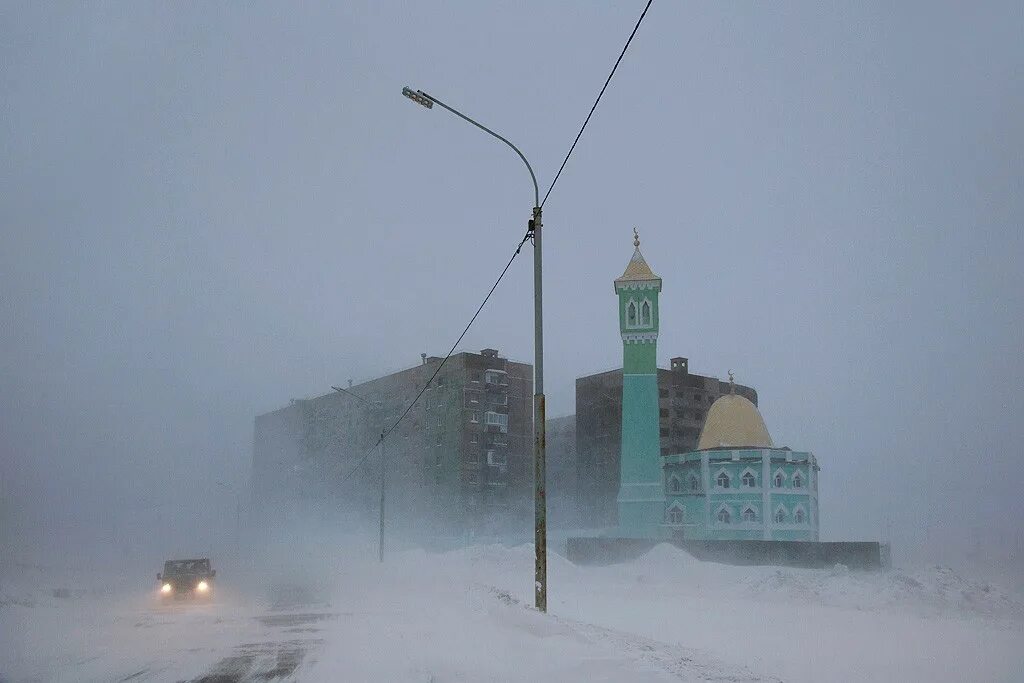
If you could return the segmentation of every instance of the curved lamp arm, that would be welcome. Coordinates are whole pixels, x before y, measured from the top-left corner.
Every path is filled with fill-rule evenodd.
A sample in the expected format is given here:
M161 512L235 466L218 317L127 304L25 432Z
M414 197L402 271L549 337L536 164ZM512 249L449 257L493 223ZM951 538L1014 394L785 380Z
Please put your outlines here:
M533 169L524 155L514 144L504 137L434 97L420 90L413 91L410 87L404 87L402 92L405 96L422 105L429 108L435 103L508 145L519 156L526 166L530 174L535 190L535 207L539 206L539 187Z

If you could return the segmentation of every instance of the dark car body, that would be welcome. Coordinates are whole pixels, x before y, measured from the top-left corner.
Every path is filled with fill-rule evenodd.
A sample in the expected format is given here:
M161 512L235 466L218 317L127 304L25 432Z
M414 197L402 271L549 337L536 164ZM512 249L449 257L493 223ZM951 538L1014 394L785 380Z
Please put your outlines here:
M157 579L161 584L159 590L162 600L181 599L196 599L209 597L213 591L213 580L217 572L212 569L208 558L181 560L166 560L162 573L157 574Z

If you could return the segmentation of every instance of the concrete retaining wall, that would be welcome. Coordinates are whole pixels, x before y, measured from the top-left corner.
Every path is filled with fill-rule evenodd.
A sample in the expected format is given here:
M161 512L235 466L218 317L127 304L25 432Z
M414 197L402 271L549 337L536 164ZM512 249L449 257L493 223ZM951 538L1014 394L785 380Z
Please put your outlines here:
M817 542L749 540L727 541L685 541L675 540L670 542L701 560L736 565L766 565L820 568L842 564L852 569L878 570L883 564L881 543L875 542ZM655 546L659 541L643 539L584 537L567 539L566 556L573 563L583 565L606 565L635 559Z

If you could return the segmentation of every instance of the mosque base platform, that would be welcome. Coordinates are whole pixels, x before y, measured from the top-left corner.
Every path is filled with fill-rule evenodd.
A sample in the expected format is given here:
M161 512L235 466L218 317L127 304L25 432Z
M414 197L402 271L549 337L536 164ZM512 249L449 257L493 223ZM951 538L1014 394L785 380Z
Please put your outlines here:
M662 542L668 542L684 550L699 560L735 565L762 565L810 568L825 568L840 564L859 570L876 570L888 565L889 547L878 542L828 542L806 541L726 540L661 540L614 537L575 537L567 539L566 558L577 565L606 565L633 560Z

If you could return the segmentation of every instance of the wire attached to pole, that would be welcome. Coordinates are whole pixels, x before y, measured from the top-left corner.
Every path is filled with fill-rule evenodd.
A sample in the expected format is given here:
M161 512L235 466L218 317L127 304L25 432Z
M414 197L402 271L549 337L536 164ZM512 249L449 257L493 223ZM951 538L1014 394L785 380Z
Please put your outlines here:
M368 460L375 450L398 426L408 415L454 352L456 348L465 336L504 277L515 259L520 253L523 246L532 236L532 231L528 231L516 248L511 257L463 330L423 387L392 426L383 431L379 439L369 448L365 454L340 481L339 485L343 484L349 480L359 468L363 464Z
M646 5L636 24L598 95L588 115L546 193L543 200L539 206L543 208L546 201L566 164L574 150L602 97L623 57L653 1L649 0Z

